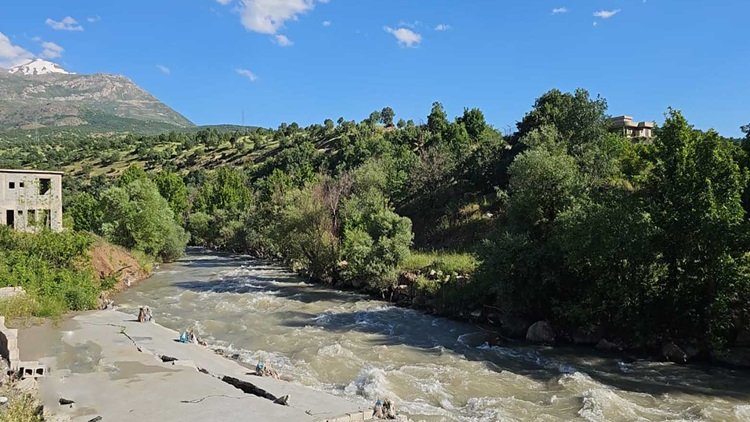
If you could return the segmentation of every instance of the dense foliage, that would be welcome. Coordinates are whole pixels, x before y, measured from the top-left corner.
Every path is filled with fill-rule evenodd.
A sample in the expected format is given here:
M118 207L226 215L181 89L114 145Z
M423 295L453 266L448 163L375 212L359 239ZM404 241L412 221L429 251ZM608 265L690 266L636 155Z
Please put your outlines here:
M451 121L440 103L434 103L424 125L398 119L389 106L360 122L333 119L304 128L292 122L274 130L237 128L146 136L133 135L68 139L46 138L37 143L4 142L0 162L13 166L64 167L78 178L66 178L67 210L76 229L97 232L120 244L168 259L176 258L187 240L183 226L194 244L282 259L295 268L322 282L384 290L395 284L400 271L436 270L445 276L431 280L418 278L419 289L440 299L432 304L449 313L471 312L485 305L514 317L548 320L569 333L579 328L600 329L633 345L651 347L673 339L708 348L730 343L750 318L747 213L749 206L750 133L744 142L693 129L680 113L670 109L654 140L631 140L609 130L606 101L580 89L570 94L554 90L542 95L517 125L517 132L503 136L486 122L480 109L468 109ZM420 251L410 258L410 248Z
M13 307L3 315L32 314L43 316L55 316L69 310L85 310L95 307L102 285L93 275L88 258L88 253L93 241L92 237L86 234L73 232L55 233L44 231L36 234L15 232L6 227L0 227L0 287L13 286L22 286L27 293L27 297L2 305ZM30 309L19 309L26 306Z

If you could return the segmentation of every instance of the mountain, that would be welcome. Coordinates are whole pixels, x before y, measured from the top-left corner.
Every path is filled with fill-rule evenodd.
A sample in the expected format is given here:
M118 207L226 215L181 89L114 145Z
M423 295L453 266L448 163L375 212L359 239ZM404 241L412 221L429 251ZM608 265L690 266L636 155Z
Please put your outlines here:
M71 74L57 64L40 59L33 59L22 64L12 67L8 72L12 74L33 75L40 75L56 73L63 74Z
M54 63L37 59L12 68L7 72L0 72L0 132L35 130L58 131L72 130L93 133L116 132L153 133L194 127L193 123L123 76L107 74L80 75L71 73Z

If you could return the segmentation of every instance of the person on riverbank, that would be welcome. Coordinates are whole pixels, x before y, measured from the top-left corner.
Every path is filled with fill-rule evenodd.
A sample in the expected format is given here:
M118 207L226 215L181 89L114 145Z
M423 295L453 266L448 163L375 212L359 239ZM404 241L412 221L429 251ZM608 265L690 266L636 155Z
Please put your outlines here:
M151 310L148 306L143 306L139 308L138 322L142 323L149 322L153 321L153 316Z
M397 419L395 404L389 399L382 400L378 399L375 404L373 408L373 413L372 415L374 419L391 419L389 420Z
M257 376L266 377L271 377L275 379L279 379L279 375L276 371L265 364L265 362L259 362L256 366L255 370Z

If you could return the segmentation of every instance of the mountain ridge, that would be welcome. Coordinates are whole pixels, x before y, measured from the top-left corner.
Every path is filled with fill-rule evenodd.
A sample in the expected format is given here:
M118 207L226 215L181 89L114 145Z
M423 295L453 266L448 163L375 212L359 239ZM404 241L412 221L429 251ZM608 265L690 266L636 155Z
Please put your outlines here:
M93 74L74 74L51 62L35 59L0 73L0 132L19 130L34 130L42 128L77 128L91 132L121 132L150 133L173 129L177 130L195 127L192 122L123 75L99 73Z

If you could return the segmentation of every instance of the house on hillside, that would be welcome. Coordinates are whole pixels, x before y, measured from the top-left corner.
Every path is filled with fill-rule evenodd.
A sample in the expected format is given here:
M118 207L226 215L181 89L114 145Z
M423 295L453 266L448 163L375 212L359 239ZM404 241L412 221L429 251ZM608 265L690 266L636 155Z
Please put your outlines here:
M631 116L619 116L610 119L610 127L612 131L620 133L629 138L634 139L642 138L647 139L653 137L653 131L655 127L655 122L635 122Z
M57 232L62 231L62 172L26 170L8 170L0 169L0 224L9 226L20 231L34 231L45 227Z

